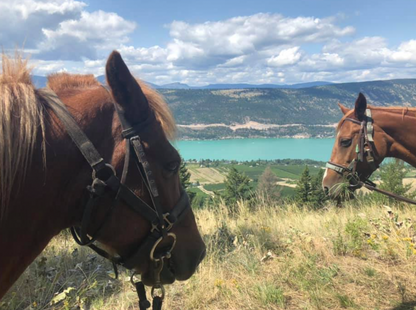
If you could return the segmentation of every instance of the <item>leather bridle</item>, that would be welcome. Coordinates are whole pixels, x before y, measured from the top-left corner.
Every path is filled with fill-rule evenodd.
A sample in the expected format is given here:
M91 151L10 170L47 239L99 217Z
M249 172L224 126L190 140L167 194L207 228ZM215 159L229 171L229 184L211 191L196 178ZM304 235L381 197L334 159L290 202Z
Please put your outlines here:
M146 120L136 124L130 124L125 117L124 112L114 104L122 127L122 135L126 142L126 152L122 174L120 179L116 176L115 169L103 159L91 142L77 124L70 113L54 92L49 89L40 89L39 92L64 126L67 132L82 154L92 169L92 184L87 187L86 195L84 200L85 206L80 226L71 227L72 234L76 242L81 245L88 246L102 256L112 261L114 266L120 265L128 269L132 269L150 260L153 268L155 283L152 288L153 309L160 309L164 296L164 289L160 279L160 274L163 268L164 261L170 259L172 251L176 243L176 236L171 230L174 225L179 222L190 209L189 198L185 190L181 188L181 195L179 201L170 212L164 214L157 187L140 138L140 133L156 120L152 110ZM151 229L147 237L136 249L126 256L113 256L93 243L99 236L102 229L108 221L120 201L121 201L150 222ZM132 151L135 161L152 202L151 206L143 200L124 184L126 180ZM91 220L93 210L104 198L112 200L112 205L105 215L103 221L92 235L87 233ZM141 310L151 307L145 296L144 285L140 282L133 282L138 290L140 300L139 305ZM170 238L169 248L161 253L157 249L161 242ZM154 290L160 290L159 296Z
M374 130L373 129L373 121L370 109L366 109L366 114L361 122L351 118L345 118L345 121L350 121L360 125L359 140L358 144L356 146L357 157L347 166L342 165L332 162L327 162L326 167L335 171L347 179L349 183L349 189L354 190L363 187L371 191L375 191L382 194L403 202L416 205L416 201L411 199L376 187L376 184L369 180L371 174L379 167L375 157L375 147L373 137ZM359 162L364 162L364 159L370 165L371 171L369 174L365 175L360 174L357 170L357 166Z
M329 161L326 163L326 167L333 170L347 179L349 183L349 187L352 191L363 186L363 182L372 186L376 186L369 179L371 175L379 166L376 161L375 148L373 137L374 132L372 115L370 109L366 109L366 113L361 121L351 118L345 118L344 122L349 121L354 123L360 125L359 138L355 150L356 154L356 158L354 158L348 166L343 165ZM369 165L372 172L366 175L360 174L357 170L358 163L366 161Z

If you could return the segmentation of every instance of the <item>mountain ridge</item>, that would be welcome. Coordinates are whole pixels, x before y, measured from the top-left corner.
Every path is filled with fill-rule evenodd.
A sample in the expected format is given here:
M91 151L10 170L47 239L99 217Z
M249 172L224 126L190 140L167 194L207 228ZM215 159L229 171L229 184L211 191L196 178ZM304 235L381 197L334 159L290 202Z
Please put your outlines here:
M147 84L153 88L158 89L244 89L267 88L303 88L319 86L335 84L331 82L321 81L317 81L304 83L288 84L251 84L247 83L227 84L211 84L200 86L191 86L187 84L179 82L176 82L160 85L144 81ZM32 79L37 87L41 88L46 86L47 81L47 77L44 76L32 75ZM106 79L104 75L96 76L96 78L99 82L106 85Z
M190 89L185 87L186 84L176 85L182 87L176 89L168 87L157 89L165 98L174 115L178 125L180 139L212 139L262 137L301 137L305 138L314 137L318 138L333 137L335 132L333 125L337 123L342 115L338 107L338 102L352 108L359 91L364 93L370 104L377 106L395 106L416 107L416 79L396 79L394 80L384 80L330 84L311 87L295 88L221 88ZM35 85L46 83L46 77L34 78ZM98 77L100 83L105 83L104 76Z

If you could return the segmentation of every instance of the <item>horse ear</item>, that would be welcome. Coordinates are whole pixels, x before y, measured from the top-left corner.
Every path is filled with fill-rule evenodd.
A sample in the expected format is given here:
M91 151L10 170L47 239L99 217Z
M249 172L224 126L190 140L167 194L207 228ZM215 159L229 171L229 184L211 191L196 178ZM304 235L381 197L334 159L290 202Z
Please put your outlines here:
M351 109L349 109L340 103L338 103L338 105L344 115L348 113L350 110Z
M149 104L141 88L134 77L131 74L121 56L117 51L113 51L107 60L106 69L106 73L107 83L111 89L112 95L115 101L121 109L125 111L125 115L130 121L134 123L146 118L149 110Z
M366 109L367 107L367 101L364 95L360 92L357 99L355 103L355 114L358 119L361 120L364 118Z

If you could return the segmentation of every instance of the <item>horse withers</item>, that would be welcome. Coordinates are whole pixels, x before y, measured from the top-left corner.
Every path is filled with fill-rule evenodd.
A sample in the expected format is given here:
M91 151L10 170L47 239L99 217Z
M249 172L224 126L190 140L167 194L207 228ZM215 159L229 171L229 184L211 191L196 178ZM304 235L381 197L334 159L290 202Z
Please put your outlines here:
M365 182L369 182L369 178L385 158L390 157L401 159L416 168L416 135L414 129L416 122L416 109L404 107L376 107L368 105L365 97L361 92L356 100L354 109L349 109L339 103L341 111L344 115L337 126L336 137L330 160L327 164L322 184L324 190L331 198L338 199L347 189L351 192L360 187Z
M3 55L0 81L0 218L0 299L31 262L41 253L53 236L66 228L74 226L75 233L81 243L87 244L96 238L102 246L96 249L110 259L140 273L145 284L153 285L188 279L195 271L205 254L205 246L198 231L195 219L179 180L180 155L168 141L174 136L175 124L169 108L160 95L133 77L118 52L113 52L107 61L106 74L109 90L105 89L92 75L71 75L64 73L49 76L47 90L37 90L32 83L27 63L18 55L13 59ZM162 252L168 262L155 275L154 262L160 260Z

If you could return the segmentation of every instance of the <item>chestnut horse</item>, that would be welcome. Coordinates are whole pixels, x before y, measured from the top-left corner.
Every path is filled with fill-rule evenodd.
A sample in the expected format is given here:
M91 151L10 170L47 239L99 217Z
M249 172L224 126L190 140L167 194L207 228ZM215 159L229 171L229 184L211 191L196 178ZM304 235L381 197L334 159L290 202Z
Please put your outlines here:
M339 185L347 183L349 189L353 191L357 188L357 181L365 182L378 167L385 158L390 157L401 159L416 168L416 134L414 129L416 122L416 109L404 107L376 107L368 105L365 96L360 93L355 103L355 107L351 110L340 104L340 109L344 115L338 124L335 142L332 152L323 180L322 185L326 193L332 198L337 198L342 192Z
M65 228L82 225L86 204L84 203L86 187L92 183L91 167L69 135L63 121L55 112L45 94L55 92L75 121L91 142L103 159L114 168L113 180L124 174L123 169L127 151L130 146L122 127L123 121L140 128L140 137L135 137L142 145L142 154L136 155L148 157L144 168L146 174L151 171L153 184L150 189L157 188L158 200L165 214L169 213L180 202L185 213L169 232L177 238L176 246L170 254L170 261L159 274L161 279L155 280L150 259L157 247L171 247L172 243L166 246L164 239L155 244L151 252L136 253L151 232L155 231L145 214L141 214L137 209L157 205L143 174L141 164L132 156L127 156L126 164L129 172L124 181L131 201L143 201L142 206L133 205L124 199L112 200L100 199L89 212L85 235L92 236L99 230L98 240L111 258L134 257L129 263L129 267L142 275L142 281L148 285L171 283L175 280L186 280L193 274L205 254L205 246L198 231L194 216L181 186L178 174L180 156L168 140L173 137L175 129L174 121L168 106L156 92L134 79L118 52L113 52L107 61L106 72L109 91L100 85L92 75L70 75L65 73L52 75L48 80L48 91L34 89L26 62L18 54L14 60L3 55L0 82L0 247L0 299L28 266L42 251L51 239ZM160 212L150 209L149 214ZM119 118L120 110L123 116Z

